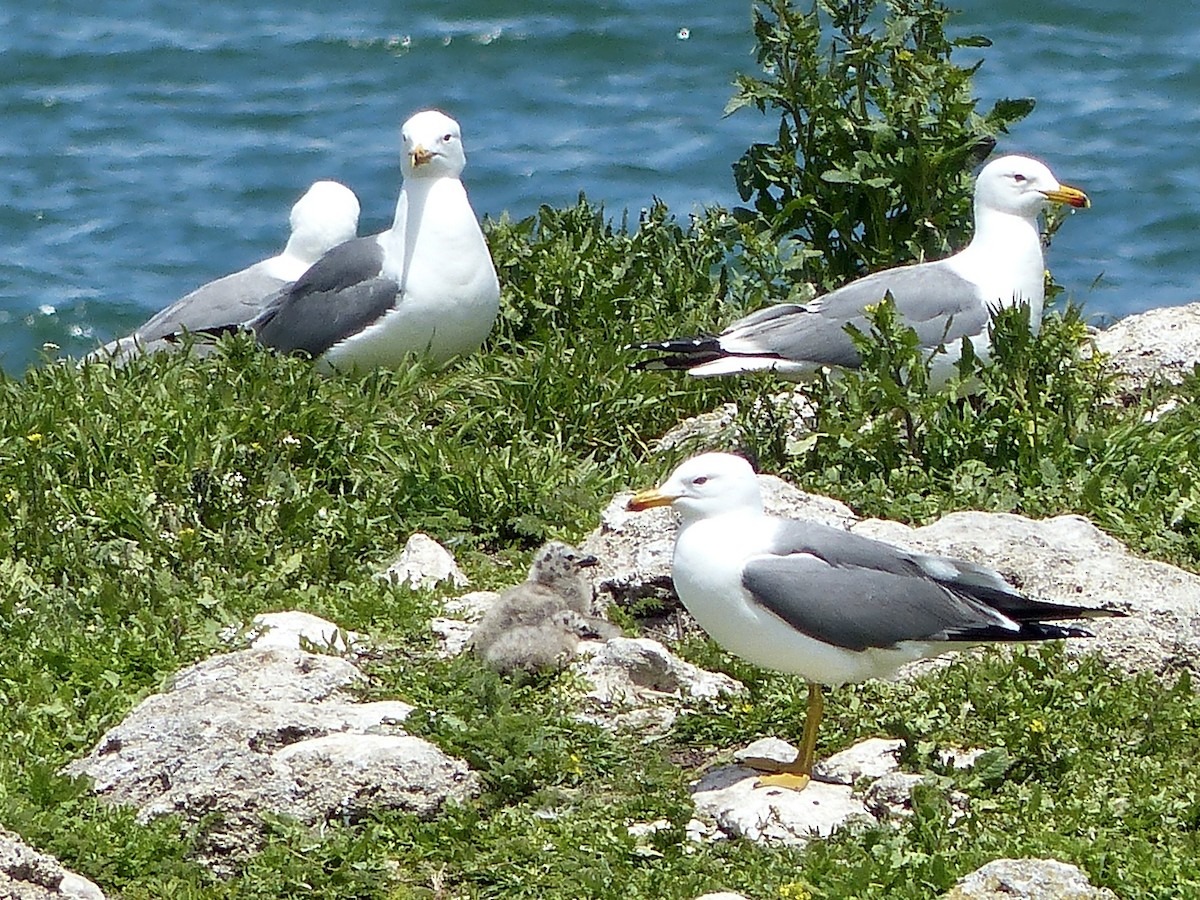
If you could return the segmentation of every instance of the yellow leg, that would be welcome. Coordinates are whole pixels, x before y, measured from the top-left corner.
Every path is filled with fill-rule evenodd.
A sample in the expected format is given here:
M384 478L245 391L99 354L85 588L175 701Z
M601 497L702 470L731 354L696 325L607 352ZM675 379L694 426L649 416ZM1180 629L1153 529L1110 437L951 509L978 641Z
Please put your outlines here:
M757 782L757 786L778 787L799 791L807 787L811 780L815 756L815 747L819 725L824 711L823 690L819 684L811 683L808 686L807 711L801 746L794 761L780 769L778 773L761 777Z

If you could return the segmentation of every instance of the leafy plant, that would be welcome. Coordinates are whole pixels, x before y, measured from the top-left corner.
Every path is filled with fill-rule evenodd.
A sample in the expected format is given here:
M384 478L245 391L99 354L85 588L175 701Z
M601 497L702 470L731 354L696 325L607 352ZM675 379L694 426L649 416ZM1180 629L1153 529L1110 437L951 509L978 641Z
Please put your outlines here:
M952 11L936 0L814 0L807 12L799 10L793 0L765 0L754 8L754 28L762 76L739 75L727 113L752 104L761 112L778 111L780 119L776 142L753 144L733 168L741 199L752 202L754 211L738 210L738 218L750 231L764 230L801 260L808 277L826 290L868 271L944 253L961 244L971 221L970 172L994 147L995 136L1033 110L1033 100L1000 100L981 116L971 92L971 77L981 63L962 67L951 60L955 49L991 46L981 35L949 39L944 30Z

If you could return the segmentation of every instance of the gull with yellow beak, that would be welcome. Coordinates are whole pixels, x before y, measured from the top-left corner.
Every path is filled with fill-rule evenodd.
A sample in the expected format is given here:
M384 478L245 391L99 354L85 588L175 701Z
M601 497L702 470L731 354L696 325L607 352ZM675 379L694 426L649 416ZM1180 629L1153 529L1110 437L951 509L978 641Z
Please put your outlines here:
M260 343L283 352L302 351L315 358L324 371L364 371L377 367L398 367L412 353L437 363L477 350L490 332L499 309L499 285L492 259L460 178L466 162L459 124L438 110L417 112L402 126L402 184L392 227L377 235L348 241L327 252L291 286L281 291L262 313L241 326L253 329Z
M794 762L758 783L802 790L812 777L817 730L824 709L822 687L890 676L904 663L985 642L1025 642L1091 636L1085 629L1047 622L1124 615L1119 612L1043 602L1026 597L991 569L958 559L920 554L836 528L765 514L758 479L746 459L725 453L706 453L683 462L660 487L638 493L627 504L633 512L670 504L682 518L673 553L672 576L679 599L700 625L720 646L754 664L803 677L809 682L807 717L799 752Z
M940 260L887 269L859 279L805 304L778 304L761 309L731 324L719 334L636 343L628 349L663 352L668 354L636 363L633 368L684 370L693 376L704 377L754 371L770 371L790 380L802 380L823 367L856 368L862 362L845 327L852 324L865 333L870 330L865 310L890 294L903 321L914 329L923 347L932 352L943 344L947 352L934 359L934 380L944 380L960 356L962 338L969 338L977 356L986 359L989 352L988 326L993 309L1028 303L1034 330L1039 326L1044 304L1045 269L1038 216L1050 202L1085 208L1091 204L1083 191L1061 184L1044 164L1028 157L1009 155L990 162L977 177L974 195L975 234L968 246L955 255Z

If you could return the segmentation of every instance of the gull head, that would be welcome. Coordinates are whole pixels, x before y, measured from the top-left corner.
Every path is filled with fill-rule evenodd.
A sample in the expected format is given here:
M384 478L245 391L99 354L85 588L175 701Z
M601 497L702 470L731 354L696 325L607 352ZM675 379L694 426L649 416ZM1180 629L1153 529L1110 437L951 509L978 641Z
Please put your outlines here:
M686 522L736 512L762 512L762 498L757 478L751 465L742 457L724 453L707 453L692 458L679 465L659 487L640 492L628 501L627 510L640 511L654 507L670 505L680 513Z
M1024 156L1009 155L994 160L983 168L977 178L975 188L976 217L985 210L992 210L1033 220L1048 203L1063 203L1076 207L1084 208L1091 205L1087 195L1079 189L1061 184L1046 165L1036 160Z
M558 541L549 541L535 554L529 573L528 581L542 584L553 587L564 581L573 581L582 569L597 565L599 561L595 556L587 554L571 545Z
M464 169L466 162L459 125L455 120L437 110L425 110L415 114L406 121L401 129L402 143L402 170L405 179L416 178L458 177Z
M356 237L361 206L353 191L336 181L316 181L292 207L290 218L291 234L285 253L305 264L310 265L332 248Z

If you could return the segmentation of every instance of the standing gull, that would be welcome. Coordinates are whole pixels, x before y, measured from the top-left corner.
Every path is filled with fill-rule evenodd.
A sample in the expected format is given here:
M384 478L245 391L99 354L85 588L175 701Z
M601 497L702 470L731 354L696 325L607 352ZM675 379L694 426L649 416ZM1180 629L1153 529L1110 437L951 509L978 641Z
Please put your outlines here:
M105 345L93 354L92 358L125 358L134 353L176 348L180 343L163 339L183 332L199 332L233 322L243 322L260 313L266 301L274 297L279 290L296 281L320 257L334 247L356 237L360 210L359 201L350 189L335 181L318 181L293 205L290 217L291 235L282 253L239 271L203 285L156 314L129 335Z
M266 310L246 324L255 331L259 342L282 352L304 351L316 359L321 370L362 371L377 367L398 367L410 353L422 354L436 364L476 350L488 336L499 309L499 285L487 245L460 178L466 162L458 123L441 112L429 110L417 113L402 126L402 185L392 226L380 234L347 242L325 253L293 286L280 292Z
M707 453L683 462L660 487L636 494L627 505L634 512L670 504L682 516L672 561L672 576L679 598L698 623L724 648L757 665L803 676L809 683L807 718L798 757L780 773L759 782L801 790L811 779L817 730L823 710L822 685L836 685L889 676L905 663L979 643L1036 641L1091 636L1084 628L1046 624L1057 620L1124 615L1113 611L1047 603L1025 597L991 569L958 559L920 554L831 527L765 514L756 474L743 458L723 453Z
M888 269L863 277L805 304L780 304L764 308L735 322L718 335L681 338L633 344L630 349L666 352L667 356L641 361L635 369L682 369L697 377L766 370L792 380L801 380L823 367L855 368L862 362L845 327L850 323L864 332L870 330L865 308L880 302L889 291L904 322L915 330L922 346L931 351L944 343L948 353L937 361L938 371L947 373L958 357L962 338L969 338L978 356L988 358L988 330L992 308L1029 303L1034 329L1041 323L1045 273L1038 217L1048 203L1065 203L1077 208L1091 205L1083 191L1059 183L1046 165L1024 156L1002 156L983 168L976 181L974 196L975 233L969 245L957 254L935 261Z

